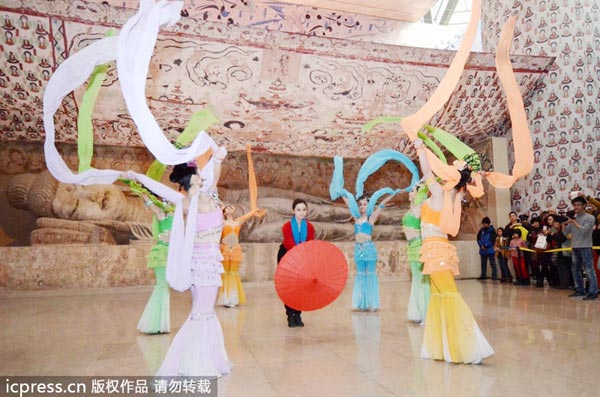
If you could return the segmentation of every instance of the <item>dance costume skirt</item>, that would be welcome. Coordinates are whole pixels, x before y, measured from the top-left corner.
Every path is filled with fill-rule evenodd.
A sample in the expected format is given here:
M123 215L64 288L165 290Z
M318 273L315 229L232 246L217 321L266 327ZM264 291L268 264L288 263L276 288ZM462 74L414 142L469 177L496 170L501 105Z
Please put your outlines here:
M169 288L166 279L166 268L164 265L160 267L154 267L154 271L156 279L156 284L137 325L137 329L141 332L150 334L159 333L166 333L170 332L170 301Z
M240 244L230 248L221 244L221 249L224 257L223 262L224 273L222 273L222 286L220 290L219 304L226 306L234 306L246 303L245 295L239 273L242 257L242 250Z
M380 308L379 287L376 271L377 263L377 251L373 242L369 240L362 243L355 243L355 254L356 272L353 289L352 300L352 308L360 310L376 310Z
M190 315L173 340L168 352L156 376L192 376L217 377L230 372L232 367L225 349L223 335L221 326L214 310L214 306L217 296L218 290L217 286L202 286L192 285L191 289L193 301L192 310Z
M168 254L168 245L162 241L158 241L152 248L148 256L148 261L147 266L150 268L162 267L166 267Z
M408 320L415 322L424 322L426 319L430 296L430 285L429 276L423 275L421 270L422 264L417 261L409 261L412 277L410 295L408 306L407 315Z
M205 243L195 243L192 259L192 284L200 286L215 286L219 287L222 285L221 274L223 271L223 267L222 263L223 257L218 243L209 242Z
M430 276L431 284L431 298L427 315L424 339L421 351L421 357L457 363L478 364L485 358L493 355L494 351L480 330L469 308L457 290L453 275L450 271L435 272Z

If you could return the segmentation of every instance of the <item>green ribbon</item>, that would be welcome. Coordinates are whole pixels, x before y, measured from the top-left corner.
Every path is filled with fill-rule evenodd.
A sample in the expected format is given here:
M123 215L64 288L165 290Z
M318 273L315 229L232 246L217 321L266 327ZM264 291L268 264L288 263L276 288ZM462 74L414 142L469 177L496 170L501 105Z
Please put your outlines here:
M175 141L175 145L179 147L184 147L188 145L196 138L200 131L206 130L210 126L219 121L209 109L203 109L193 114L188 124L184 130ZM167 166L157 160L155 160L148 169L146 173L147 176L155 180L161 180L166 170Z
M91 168L91 163L93 155L94 141L92 117L94 107L102 85L105 79L109 64L107 63L96 67L91 76L87 87L85 91L79 111L77 123L78 135L78 147L79 171L80 173ZM114 36L115 32L111 29L106 33L106 37Z
M366 123L362 128L362 132L369 132L376 126L380 124L387 123L398 123L404 118L399 116L381 116ZM425 145L431 149L434 154L443 162L447 165L447 160L444 153L438 145L428 136L424 132L419 131L417 135L421 139L422 139ZM435 128L427 125L424 127Z

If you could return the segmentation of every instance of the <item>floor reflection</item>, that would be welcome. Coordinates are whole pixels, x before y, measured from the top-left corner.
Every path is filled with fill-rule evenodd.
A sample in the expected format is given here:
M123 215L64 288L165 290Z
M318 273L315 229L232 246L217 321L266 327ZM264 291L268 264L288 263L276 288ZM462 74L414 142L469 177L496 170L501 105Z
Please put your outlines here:
M219 379L219 394L225 396L339 396L535 396L596 396L597 358L600 354L600 302L569 299L565 291L469 280L457 282L458 287L496 353L481 365L458 365L419 359L424 328L405 320L410 282L381 282L382 307L379 312L351 312L351 284L333 304L321 310L303 313L304 328L288 328L283 307L271 283L249 284L246 289L248 304L235 308L215 308L223 329L227 351L234 366L232 373ZM190 294L171 293L171 335L143 335L136 331L136 325L152 287L131 287L126 288L28 292L0 290L0 373L6 375L153 375L159 366L173 337L186 319L190 309Z

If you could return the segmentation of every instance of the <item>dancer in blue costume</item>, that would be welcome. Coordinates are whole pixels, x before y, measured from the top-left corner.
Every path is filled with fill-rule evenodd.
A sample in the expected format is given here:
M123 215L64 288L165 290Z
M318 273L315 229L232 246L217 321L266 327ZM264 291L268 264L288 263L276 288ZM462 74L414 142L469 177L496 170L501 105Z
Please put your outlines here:
M372 239L373 226L385 205L394 196L391 195L384 199L378 207L370 215L367 212L369 197L363 194L358 200L358 205L360 213L360 217L354 217L355 225L355 244L354 257L356 265L356 273L354 283L352 298L352 305L353 309L361 311L377 311L380 306L379 286L376 272L378 257L377 251ZM347 199L343 199L348 204Z
M376 248L372 240L373 227L386 203L396 194L403 191L410 191L418 181L418 171L416 165L407 157L401 153L390 149L385 149L372 155L365 161L358 174L356 182L356 199L351 193L344 189L343 166L343 159L337 156L334 159L334 171L330 189L330 193L332 200L342 197L348 207L355 222L355 248L354 257L356 265L356 274L353 287L352 306L354 310L365 311L376 311L380 308L379 289L376 271L378 258ZM384 188L377 191L370 197L363 194L365 180L389 160L399 161L411 171L412 175L411 183L407 188L399 189ZM388 196L375 208L378 201L384 194Z
M420 228L421 220L421 206L427 198L428 189L426 184L423 183L414 190L409 193L410 208L403 217L402 221L407 242L407 251L408 261L410 265L412 278L410 296L407 313L407 318L413 322L424 324L426 318L430 295L430 284L429 277L422 274L423 265L420 259L420 250L422 241Z

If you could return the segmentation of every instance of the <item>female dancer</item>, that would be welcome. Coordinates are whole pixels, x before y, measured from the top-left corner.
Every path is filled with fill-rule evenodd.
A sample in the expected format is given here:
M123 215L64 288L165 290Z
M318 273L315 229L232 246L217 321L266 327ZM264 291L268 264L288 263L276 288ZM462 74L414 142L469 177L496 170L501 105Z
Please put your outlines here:
M182 291L191 287L193 301L190 315L175 337L158 373L157 376L219 376L229 373L232 367L225 349L221 327L214 308L223 270L221 262L222 256L219 247L221 233L223 225L223 214L218 202L216 187L220 175L221 163L226 155L224 148L219 148L198 176L196 164L180 164L174 167L170 180L177 183L188 192L185 203L188 209L188 220L186 226L183 260L172 266L170 261L167 270L167 279L172 287Z
M306 201L302 199L295 199L292 204L293 214L292 218L282 226L283 241L279 249L277 256L278 265L287 252L295 246L307 241L315 239L315 230L312 224L306 219L308 208ZM301 311L297 310L286 305L285 306L288 324L288 327L304 327L301 317Z
M411 191L418 181L418 171L415 164L403 154L391 149L385 149L373 154L366 159L358 173L356 183L356 195L360 198L356 200L353 195L344 188L343 165L343 159L336 156L334 160L334 171L330 188L330 195L332 200L342 197L355 221L355 250L354 255L356 266L356 271L352 299L352 309L360 311L376 311L380 308L379 287L376 273L377 261L377 251L372 239L373 227L386 203L396 194L402 191ZM386 188L380 189L371 196L363 195L365 180L389 160L399 161L408 168L412 175L411 184L406 189L396 189ZM389 195L376 208L377 200L385 195Z
M407 253L408 259L411 269L411 275L412 279L411 286L410 297L408 306L407 317L410 321L424 325L430 298L430 288L429 277L422 274L423 265L420 261L420 250L422 242L421 235L421 207L423 203L427 198L428 190L426 184L420 184L417 189L413 190L409 193L410 208L404 216L402 220L407 241Z
M423 274L429 275L431 284L431 298L427 314L424 339L421 354L422 358L431 358L450 362L478 364L484 358L494 354L493 350L481 332L469 308L458 291L453 277L458 274L458 258L455 247L448 242L447 233L455 235L458 231L462 201L466 185L470 178L470 171L466 163L461 171L461 181L452 188L453 192L446 191L434 176L423 146L423 142L419 139L415 141L422 171L431 195L423 204L421 210L421 234L423 239L420 259L424 263Z
M170 332L170 300L169 289L166 278L166 268L168 252L168 245L173 219L172 213L166 212L164 207L160 207L152 201L148 195L144 194L142 196L145 200L145 205L153 211L153 237L156 242L149 253L147 266L153 270L155 274L156 282L154 289L149 299L136 328L141 332L150 334L159 333L166 333Z
M223 257L223 262L224 272L222 275L222 285L220 291L221 297L219 303L226 307L234 307L240 304L244 304L246 300L239 273L239 269L243 256L242 248L239 243L239 233L244 222L256 215L261 216L264 214L264 210L255 209L237 218L232 218L236 208L230 204L224 207L223 212L225 219L222 232L220 246Z
M352 300L352 306L353 310L364 311L378 311L380 306L379 285L376 271L377 267L378 256L376 248L372 240L373 227L385 205L393 196L391 195L384 199L378 207L372 212L368 211L369 196L363 195L357 200L360 213L360 217L354 217L355 225L355 244L354 257L356 265L356 272L353 289ZM343 197L344 200L348 206L347 198Z
M223 257L223 262L224 272L222 275L222 286L220 290L221 298L221 304L227 307L233 307L246 302L245 296L241 281L239 274L239 269L243 256L242 248L239 243L239 236L242 224L253 216L262 217L267 211L257 208L257 185L251 155L251 150L248 145L247 151L249 183L250 207L250 211L244 215L234 219L233 215L235 211L235 207L231 205L227 205L223 209L225 220L221 237L221 250Z

